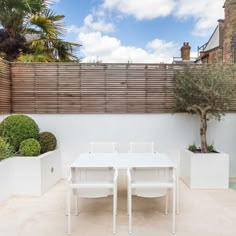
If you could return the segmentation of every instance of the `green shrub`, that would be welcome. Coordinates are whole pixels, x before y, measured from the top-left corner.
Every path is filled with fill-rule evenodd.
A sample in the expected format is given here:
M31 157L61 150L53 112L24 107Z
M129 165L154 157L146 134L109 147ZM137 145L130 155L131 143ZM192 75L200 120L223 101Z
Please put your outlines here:
M46 152L55 150L57 145L57 140L55 136L55 135L50 132L43 132L39 134L39 142L41 146L41 153L45 153Z
M20 155L25 156L38 156L40 153L41 148L40 144L36 139L30 138L31 139L27 139L23 141L20 145L19 151Z
M191 144L193 145L189 145L188 150L192 152L201 152L201 148L196 146L195 144ZM207 145L207 149L208 153L216 152L214 147L212 143L211 145Z
M14 147L15 151L19 150L20 143L26 139L31 138L37 139L38 138L39 130L38 126L33 119L25 115L11 115L4 119L0 124L0 135L1 135L6 138L10 145Z
M11 146L3 139L5 138L0 137L0 160L3 159L7 158L13 155L13 150Z
M196 152L198 149L196 145L194 144L190 145L189 144L188 150L192 152Z
M208 145L207 148L209 153L214 152L216 152L214 147L212 143L211 145Z

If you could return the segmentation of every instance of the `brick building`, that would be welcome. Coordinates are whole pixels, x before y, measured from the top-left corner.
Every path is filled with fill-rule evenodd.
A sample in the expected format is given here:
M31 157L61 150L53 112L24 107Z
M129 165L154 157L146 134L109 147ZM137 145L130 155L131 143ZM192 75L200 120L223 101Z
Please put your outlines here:
M218 20L218 24L215 30L211 36L208 42L198 48L199 53L199 57L196 62L201 63L212 63L216 62L231 63L236 63L236 0L226 0L224 4L225 16L225 20Z

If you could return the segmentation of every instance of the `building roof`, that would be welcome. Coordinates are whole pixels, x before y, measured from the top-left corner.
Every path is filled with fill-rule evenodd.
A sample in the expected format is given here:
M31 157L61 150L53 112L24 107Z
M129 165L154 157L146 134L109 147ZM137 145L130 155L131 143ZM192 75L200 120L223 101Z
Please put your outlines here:
M219 25L218 25L215 30L211 36L209 40L205 46L204 50L203 50L204 52L209 51L215 48L220 47L220 34Z

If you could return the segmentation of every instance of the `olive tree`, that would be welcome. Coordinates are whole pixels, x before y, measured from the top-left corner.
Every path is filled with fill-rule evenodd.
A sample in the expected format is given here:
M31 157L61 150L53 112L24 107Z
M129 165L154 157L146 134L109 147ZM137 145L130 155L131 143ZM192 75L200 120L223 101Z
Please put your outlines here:
M175 109L177 111L184 111L195 114L198 114L200 118L200 128L201 148L201 152L208 152L207 147L207 141L206 137L207 127L207 120L214 118L220 120L223 114L230 109L230 105L235 96L236 86L235 69L235 65L230 65L214 64L212 65L197 65L187 66L185 70L176 74L176 79L175 96L176 100Z

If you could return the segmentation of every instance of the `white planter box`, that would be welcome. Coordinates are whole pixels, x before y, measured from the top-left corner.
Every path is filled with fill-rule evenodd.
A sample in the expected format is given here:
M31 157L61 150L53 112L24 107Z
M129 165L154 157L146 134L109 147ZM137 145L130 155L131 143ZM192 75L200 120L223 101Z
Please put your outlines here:
M194 153L187 150L182 150L180 157L180 176L183 181L192 189L224 189L228 188L229 184L229 155L224 153Z
M0 162L0 186L1 190L0 195L0 201L5 199L13 195L40 196L48 190L60 180L62 176L61 165L61 156L59 150L55 150L44 154L37 157L17 157L9 158Z
M9 198L13 193L13 189L14 181L12 167L12 158L10 158L8 159L2 160L0 163L0 202L5 200Z

